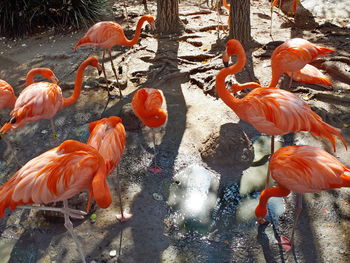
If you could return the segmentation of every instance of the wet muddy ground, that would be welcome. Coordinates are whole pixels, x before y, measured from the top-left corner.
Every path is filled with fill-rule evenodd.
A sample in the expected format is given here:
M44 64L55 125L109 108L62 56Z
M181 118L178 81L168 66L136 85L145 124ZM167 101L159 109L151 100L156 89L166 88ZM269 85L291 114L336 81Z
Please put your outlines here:
M109 182L114 193L112 205L107 209L94 208L84 220L74 220L74 226L86 253L88 262L154 263L187 262L199 263L250 262L350 262L349 189L336 190L304 195L303 200L304 209L297 227L294 252L285 252L278 242L279 234L289 237L294 215L294 196L290 195L286 200L276 198L270 202L270 225L257 227L253 213L259 194L265 182L266 166L251 167L253 160L258 160L269 151L269 138L256 132L252 127L242 121L216 96L213 88L215 75L223 67L221 57L228 34L227 30L216 31L215 26L228 20L224 9L219 21L217 11L197 5L195 1L180 1L181 18L185 25L185 33L180 36L156 36L144 31L139 44L132 48L115 47L113 51L114 61L122 69L125 98L111 100L106 107L107 95L103 81L94 70L87 70L81 96L76 104L59 112L54 118L58 132L58 140L75 139L85 142L89 136L87 123L106 116L117 115L122 117L127 131L127 146L117 172L121 175L122 193L125 209L134 215L127 223L121 223L115 218L120 209L116 191L116 174L110 175ZM350 21L345 1L302 1L295 19L288 17L279 9L275 9L273 16L273 39L269 37L270 11L268 1L251 1L252 36L259 44L248 56L254 69L254 75L245 70L236 76L237 81L244 82L256 79L267 85L271 76L270 55L279 42L294 37L302 37L318 44L332 47L338 50L331 57L319 60L313 64L323 70L334 82L334 90L328 90L321 87L293 82L291 90L305 100L330 124L341 129L346 141L350 143L350 53ZM58 77L65 96L71 94L74 83L74 74L79 64L90 55L102 56L101 50L84 47L75 52L71 48L86 31L58 33L54 29L15 41L4 38L0 40L0 77L14 86L17 95L24 87L24 78L27 71L34 67L50 67ZM0 262L80 262L79 254L60 217L27 210L8 211L0 223ZM9 151L4 142L0 142L0 163L1 181L5 182L19 167L11 157L14 153L22 164L56 145L51 136L50 121L45 120L30 124L8 135L15 152ZM156 130L157 161L164 170L160 175L147 172L154 157L150 128L141 127L130 112L130 103L134 91L142 87L158 88L164 93L168 115L167 124ZM329 144L305 133L294 135L294 144L311 144L332 152ZM128 1L129 27L133 29L139 16L145 12L138 1ZM106 19L116 19L127 28L127 22L122 19L123 8L110 2L106 9ZM345 164L350 165L350 155L339 143L335 155ZM69 202L74 206L84 209L87 196L83 193ZM8 120L8 110L0 113L1 124ZM155 4L149 0L149 12L156 15ZM108 75L113 79L112 71L107 62ZM280 146L284 143L284 138L278 138ZM288 78L281 85L288 83Z

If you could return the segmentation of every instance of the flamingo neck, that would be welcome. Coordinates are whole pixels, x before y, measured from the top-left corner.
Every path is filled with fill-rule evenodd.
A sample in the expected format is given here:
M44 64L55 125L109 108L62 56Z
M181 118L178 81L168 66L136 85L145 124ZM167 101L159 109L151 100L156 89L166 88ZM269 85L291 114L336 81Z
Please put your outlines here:
M77 71L75 81L75 85L73 93L70 97L66 98L63 98L63 104L62 108L69 106L75 103L80 95L81 91L83 78L83 74L85 69L89 64L90 62L87 60L85 60L79 67Z
M231 75L236 73L240 71L244 68L246 61L246 56L243 47L241 48L240 48L236 54L237 56L237 62L233 65L227 68L222 69L217 75L216 78L216 89L219 96L224 102L227 105L233 110L235 111L237 107L240 100L231 95L231 93L226 89L225 80L228 75Z
M49 72L53 72L50 69L46 68L33 68L35 69L31 69L27 74L26 79L26 84L24 85L28 86L34 83L34 78L36 75L40 75L48 79L48 80L52 80L48 78L47 75Z
M138 41L140 37L142 25L146 22L148 18L146 17L141 17L137 24L134 37L130 40L125 37L125 46L131 46L135 45Z
M281 74L272 68L272 78L270 83L268 87L276 87L278 84L280 78L282 74Z
M266 216L267 212L267 204L268 200L272 197L284 197L289 195L290 192L291 191L283 187L274 187L272 188L268 188L262 191L260 195L259 203L255 210L255 214L257 218L263 218Z

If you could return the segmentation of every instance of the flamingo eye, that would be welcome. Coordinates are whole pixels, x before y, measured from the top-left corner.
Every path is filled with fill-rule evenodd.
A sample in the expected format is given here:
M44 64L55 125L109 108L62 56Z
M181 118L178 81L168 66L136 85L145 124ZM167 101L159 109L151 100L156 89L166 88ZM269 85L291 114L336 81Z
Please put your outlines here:
M12 118L8 121L12 124L16 123L16 118L14 117Z

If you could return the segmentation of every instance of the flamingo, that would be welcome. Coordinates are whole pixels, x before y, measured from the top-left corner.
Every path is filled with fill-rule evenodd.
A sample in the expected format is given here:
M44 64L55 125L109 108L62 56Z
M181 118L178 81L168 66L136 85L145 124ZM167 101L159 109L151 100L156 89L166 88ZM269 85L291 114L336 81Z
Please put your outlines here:
M325 79L324 75L316 68L308 64L320 56L324 56L334 52L334 49L318 46L304 39L298 38L294 38L286 41L275 49L272 54L271 60L272 78L269 87L276 87L281 76L286 73L293 79L302 82L320 84L326 83L329 84Z
M44 119L50 119L52 128L55 135L55 130L52 118L59 110L71 105L76 102L80 94L82 85L83 73L86 67L90 65L97 68L100 72L101 68L96 57L89 57L78 68L75 81L75 86L73 94L67 98L63 97L61 88L56 83L42 82L36 82L26 87L21 93L17 99L14 108L11 112L11 118L8 122L4 124L0 130L0 136L10 131L24 126L28 122L32 122Z
M11 85L5 81L0 79L0 109L7 108L13 108L17 99L17 98ZM34 76L38 74L39 74L46 78L54 83L58 83L58 80L54 73L49 69L47 68L34 68L27 73L26 82L26 86L30 85L30 84L34 83Z
M142 88L137 91L133 97L132 102L132 107L135 114L141 121L144 125L153 128L158 127L164 124L167 118L167 114L161 107L163 100L162 96L159 90L152 88ZM161 173L162 169L157 166L156 155L156 148L155 133L152 128L152 133L155 156L154 165L150 170L151 172L156 173Z
M112 117L102 119L97 121L91 122L89 126L90 134L87 144L97 149L100 154L104 158L107 170L107 174L110 175L119 163L125 148L126 139L126 135L124 127L121 118L114 116L110 116ZM121 221L126 221L131 218L132 214L125 214L123 211L122 201L121 196L120 181L118 173L117 174L118 194L120 203L121 215L117 215L117 218Z
M350 187L350 168L344 165L333 156L321 149L316 147L305 145L299 145L297 146L290 146L281 148L272 155L269 165L269 170L273 179L277 182L277 187L268 188L262 191L260 195L259 203L255 210L255 214L260 224L265 222L264 218L267 213L267 203L270 197L287 197L291 192L300 193L297 195L298 199L295 220L289 245L292 247L294 235L294 229L302 208L302 203L299 194L306 193L313 193L325 190L346 187Z
M0 188L0 217L4 217L4 212L7 207L13 210L17 208L48 210L60 212L64 214L65 223L64 224L74 240L77 246L83 262L86 262L83 250L77 237L73 230L73 225L69 217L81 219L88 213L68 208L68 199L86 189L90 192L89 199L87 205L87 212L89 211L92 198L94 197L98 205L102 208L108 208L112 201L110 191L106 179L107 175L107 171L104 159L95 148L80 142L72 140L67 140L57 147L47 151L29 161L19 170L5 183ZM40 206L34 206L31 204L46 204L63 200L63 208Z
M11 85L5 81L0 79L0 110L6 108L13 108L16 100L17 98Z
M336 144L335 137L338 137L343 143L346 149L346 144L341 134L340 130L322 121L322 118L314 112L311 109L304 101L292 93L273 87L257 87L241 99L236 98L230 94L230 91L226 89L225 80L228 75L234 74L242 70L246 62L246 57L244 49L239 41L234 39L228 41L226 45L226 50L223 56L224 61L227 61L230 56L237 55L237 62L233 65L227 68L222 69L216 76L216 89L219 96L237 115L240 119L252 124L257 131L270 135L282 135L294 132L303 131L308 131L317 136L328 139L333 147L336 152ZM236 90L239 90L241 84L236 84ZM271 142L273 150L273 136ZM258 86L260 85L255 83Z
M115 76L118 86L120 94L120 97L122 97L122 92L119 86L117 73L113 63L111 52L112 47L116 45L121 46L132 46L138 42L140 35L142 26L146 21L150 24L152 28L155 28L154 17L149 15L144 15L139 20L136 27L135 34L132 40L127 39L122 28L118 23L111 21L105 21L99 22L92 26L87 32L84 37L79 40L76 44L73 49L76 50L80 46L96 46L102 48L103 52L102 67L107 86L108 96L111 97L108 87L108 82L106 74L104 65L105 51L108 51L113 72Z

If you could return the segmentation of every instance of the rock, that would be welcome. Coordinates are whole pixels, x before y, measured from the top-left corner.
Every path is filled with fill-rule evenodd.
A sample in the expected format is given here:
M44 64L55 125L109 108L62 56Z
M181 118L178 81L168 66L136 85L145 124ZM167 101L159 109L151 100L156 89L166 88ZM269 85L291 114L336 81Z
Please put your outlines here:
M144 125L143 124L137 117L133 112L131 103L126 103L122 108L120 114L120 116L123 121L124 126L127 131L133 131L141 129Z
M203 146L200 150L201 156L204 161L211 167L224 166L239 166L243 169L248 168L251 164L254 158L254 150L253 145L249 138L237 124L228 123L221 126L220 131L214 132L204 141Z

